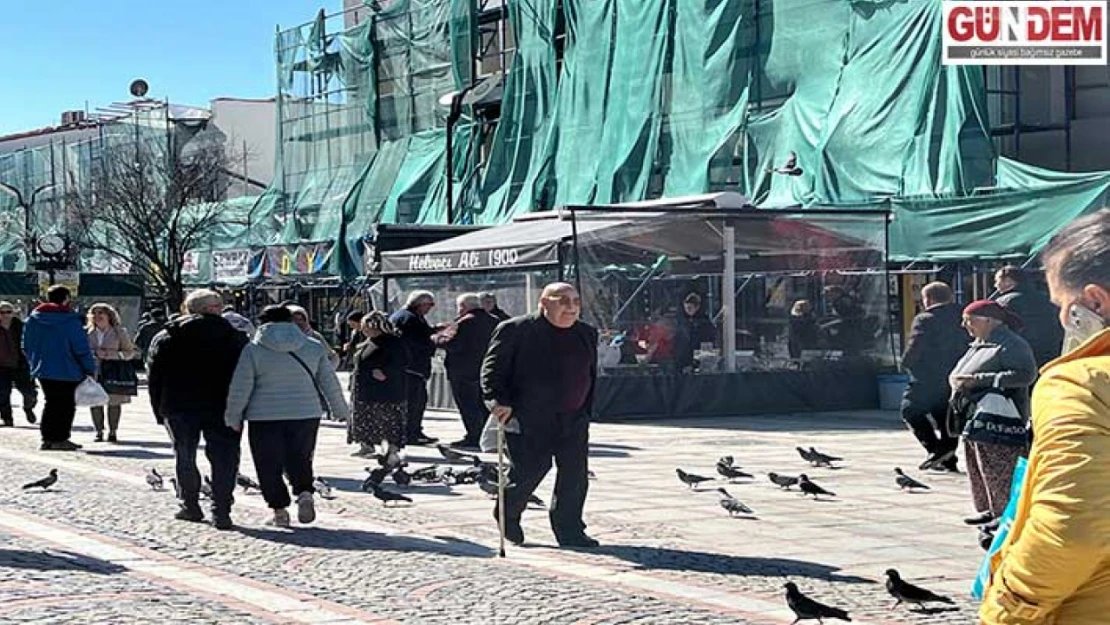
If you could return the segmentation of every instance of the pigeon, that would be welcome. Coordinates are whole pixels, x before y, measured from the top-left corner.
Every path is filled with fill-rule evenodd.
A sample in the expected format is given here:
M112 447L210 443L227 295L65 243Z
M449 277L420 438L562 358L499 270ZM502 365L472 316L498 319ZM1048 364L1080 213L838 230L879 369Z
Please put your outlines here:
M897 600L892 609L904 602L914 604L920 607L927 603L942 603L950 605L955 604L952 599L938 595L926 589L917 586L903 580L897 570L889 569L884 573L887 575L886 588L889 594Z
M805 449L801 447L796 447L796 450L803 460L810 463L810 464L814 464L814 459L811 453Z
M432 482L439 481L439 466L434 464L429 466L420 468L413 471L409 474L412 480L423 482Z
M811 446L809 450L812 461L816 466L832 467L832 463L835 462L843 461L844 458L827 455L820 452Z
M723 477L730 480L745 478L753 478L753 475L746 473L731 465L727 465L719 462L716 466L717 473Z
M176 499L181 500L182 496L181 497L181 492L177 481L174 477L170 477L169 481L174 491Z
M789 582L784 585L788 607L795 613L796 618L791 625L795 624L803 620L816 620L820 623L826 618L833 618L845 621L852 622L849 614L844 610L820 603L804 595L793 582Z
M446 459L451 461L464 462L472 464L476 464L481 461L476 455L461 453L443 444L437 444L436 446L440 454Z
M767 172L791 176L799 176L803 174L803 169L797 166L797 156L795 152L791 151L783 165L777 168L767 168Z
M676 473L679 479L690 488L695 488L703 482L713 481L713 478L709 478L694 474L687 473L680 468L676 468Z
M400 501L412 503L412 499L402 494L391 491L384 488L379 485L372 485L371 492L374 497L383 502L383 506L388 506L390 502L395 502Z
M751 508L732 496L723 488L716 489L720 495L719 505L729 513L730 517L739 514L755 514Z
M836 496L835 493L826 490L809 480L808 476L804 474L799 476L799 486L804 496L805 495L812 495L816 500L819 495Z
M730 466L734 466L734 457L730 455L726 455L719 458L717 462L718 465Z
M248 476L238 473L236 477L236 481L237 485L243 488L244 492L248 492L251 490L261 490L260 485L254 480Z
M164 487L164 481L162 476L152 466L149 470L145 477L146 482L153 490L158 491L162 490Z
M391 476L395 483L399 486L407 486L411 483L412 479L411 475L404 470L402 466L397 466L394 470Z
M332 487L322 477L316 477L313 482L313 488L318 496L324 499L334 499L335 497L332 491Z
M597 478L596 474L591 470L587 470L587 479L590 480L596 480Z
M40 488L44 490L50 489L58 480L58 473L56 469L50 469L48 476L34 482L22 486L23 491L33 488Z
M542 508L546 508L545 502L540 498L533 494L527 498L527 503L538 506Z
M798 477L780 475L771 471L768 476L771 482L783 489L789 490L793 486L797 485L800 482Z
M200 488L200 494L205 497L209 499L214 499L212 483L208 475L204 475L203 478L203 482Z
M896 467L893 471L897 474L896 482L900 489L904 491L912 491L915 489L929 490L930 488L926 485L909 476L905 475L900 468Z
M366 468L369 472L369 476L364 481L362 485L362 490L369 492L372 488L380 485L388 474L390 470L386 467L380 467L372 469L368 467Z

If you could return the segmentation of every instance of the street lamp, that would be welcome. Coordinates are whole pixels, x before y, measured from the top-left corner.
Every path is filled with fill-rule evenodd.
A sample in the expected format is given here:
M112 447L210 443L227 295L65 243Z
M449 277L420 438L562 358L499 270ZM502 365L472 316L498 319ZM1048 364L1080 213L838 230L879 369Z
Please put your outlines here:
M439 104L449 109L446 121L446 155L445 159L446 191L446 221L449 226L454 222L454 177L453 140L454 128L462 115L463 99L476 85L470 85L461 90L448 93L440 97Z

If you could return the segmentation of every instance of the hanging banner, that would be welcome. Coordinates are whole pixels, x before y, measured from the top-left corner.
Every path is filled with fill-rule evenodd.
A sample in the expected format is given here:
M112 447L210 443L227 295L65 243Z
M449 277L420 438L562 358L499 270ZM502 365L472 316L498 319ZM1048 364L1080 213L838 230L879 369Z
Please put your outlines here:
M324 243L311 244L298 246L296 256L296 270L298 274L316 274L325 272L331 257L332 245L329 241Z
M265 274L273 276L296 275L309 275L325 273L330 262L334 247L333 243L329 242L311 244L304 244L296 246L273 246L266 249Z
M232 282L245 280L249 277L252 254L249 249L233 249L227 250L213 251L211 255L213 280L217 282Z
M196 276L200 274L200 252L195 250L186 252L183 259L182 272L182 276Z
M296 252L283 246L273 246L266 249L265 275L275 276L291 275L295 266L294 260Z

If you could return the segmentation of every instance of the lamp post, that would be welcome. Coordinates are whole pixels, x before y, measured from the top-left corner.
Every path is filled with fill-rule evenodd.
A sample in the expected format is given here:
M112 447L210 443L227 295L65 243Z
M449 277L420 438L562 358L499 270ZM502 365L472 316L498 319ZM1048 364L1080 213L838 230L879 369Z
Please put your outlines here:
M454 145L453 136L455 126L462 117L462 109L465 96L477 85L470 85L458 91L451 92L441 96L438 102L442 106L448 107L448 113L446 121L446 153L445 158L446 192L446 222L449 226L454 222L454 162L453 151Z

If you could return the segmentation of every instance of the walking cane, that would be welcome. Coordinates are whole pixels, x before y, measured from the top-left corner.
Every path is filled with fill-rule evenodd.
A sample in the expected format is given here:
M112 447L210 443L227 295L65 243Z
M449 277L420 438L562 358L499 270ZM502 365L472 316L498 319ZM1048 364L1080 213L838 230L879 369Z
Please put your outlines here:
M505 427L501 420L497 418L497 440L498 462L498 514L499 536L499 557L504 559L506 555L505 546L505 486L504 463Z

